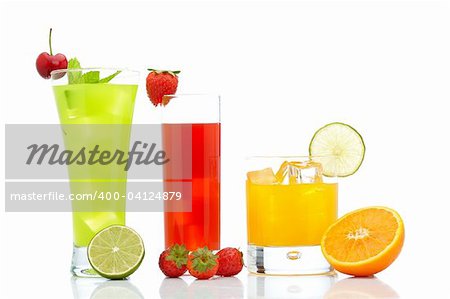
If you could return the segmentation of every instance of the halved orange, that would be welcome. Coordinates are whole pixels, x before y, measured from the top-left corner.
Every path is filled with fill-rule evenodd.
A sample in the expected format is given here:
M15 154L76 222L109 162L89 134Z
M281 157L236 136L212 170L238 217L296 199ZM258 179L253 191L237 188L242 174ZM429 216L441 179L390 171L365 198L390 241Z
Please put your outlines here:
M398 213L392 209L385 207L370 207L356 210L345 215L339 219L332 225L328 229L323 236L321 244L323 254L330 264L338 271L347 274L357 276L370 276L383 270L389 266L398 256L402 248L405 234L403 221Z

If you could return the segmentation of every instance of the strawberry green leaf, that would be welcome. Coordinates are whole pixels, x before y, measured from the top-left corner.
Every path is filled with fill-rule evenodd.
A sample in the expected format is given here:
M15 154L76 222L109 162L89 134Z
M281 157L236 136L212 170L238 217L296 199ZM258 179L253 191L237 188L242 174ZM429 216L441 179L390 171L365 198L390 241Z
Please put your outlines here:
M212 253L207 247L203 247L205 248L200 248L193 252L192 265L195 270L201 272L205 272L217 265L217 256Z
M160 70L148 68L147 70L151 72L155 72L157 74L162 74L167 73L171 75L176 77L181 71L177 70L178 71L164 70Z
M169 253L166 257L166 260L172 261L176 264L177 268L181 268L183 266L187 264L188 255L188 251L184 245L180 245L176 244L170 248Z

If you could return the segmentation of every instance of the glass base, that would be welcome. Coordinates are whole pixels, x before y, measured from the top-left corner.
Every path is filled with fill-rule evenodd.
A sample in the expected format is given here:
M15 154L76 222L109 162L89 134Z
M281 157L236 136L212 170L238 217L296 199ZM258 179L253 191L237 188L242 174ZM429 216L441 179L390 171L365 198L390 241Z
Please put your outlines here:
M333 269L323 256L320 245L314 246L273 247L263 246L248 245L248 270L253 273L259 274L276 275L313 275L328 274L333 271Z
M101 277L91 266L88 259L87 254L87 247L78 247L74 245L73 250L71 269L72 274L79 277L90 277L97 278Z

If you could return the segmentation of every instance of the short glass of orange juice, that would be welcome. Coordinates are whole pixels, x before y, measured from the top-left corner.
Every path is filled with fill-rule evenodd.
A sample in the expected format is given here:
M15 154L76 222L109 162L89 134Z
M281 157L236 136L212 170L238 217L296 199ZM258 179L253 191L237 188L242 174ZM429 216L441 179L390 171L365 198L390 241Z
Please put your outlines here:
M249 158L246 186L247 208L248 256L248 270L253 273L277 275L307 275L331 273L333 270L322 254L320 245L322 237L327 228L337 219L338 199L338 188L336 176L323 176L321 161L328 161L322 157L303 156L273 157L259 157Z

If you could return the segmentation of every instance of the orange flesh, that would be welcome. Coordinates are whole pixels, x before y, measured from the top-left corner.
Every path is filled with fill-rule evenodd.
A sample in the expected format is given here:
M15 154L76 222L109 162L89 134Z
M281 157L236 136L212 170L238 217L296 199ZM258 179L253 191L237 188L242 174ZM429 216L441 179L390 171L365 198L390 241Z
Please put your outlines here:
M326 247L326 251L336 259L341 261L354 262L364 260L377 255L387 247L391 243L395 236L398 226L396 218L389 211L379 210L375 213L371 210L366 210L359 213L351 215L342 220L341 224L333 227L328 233Z

